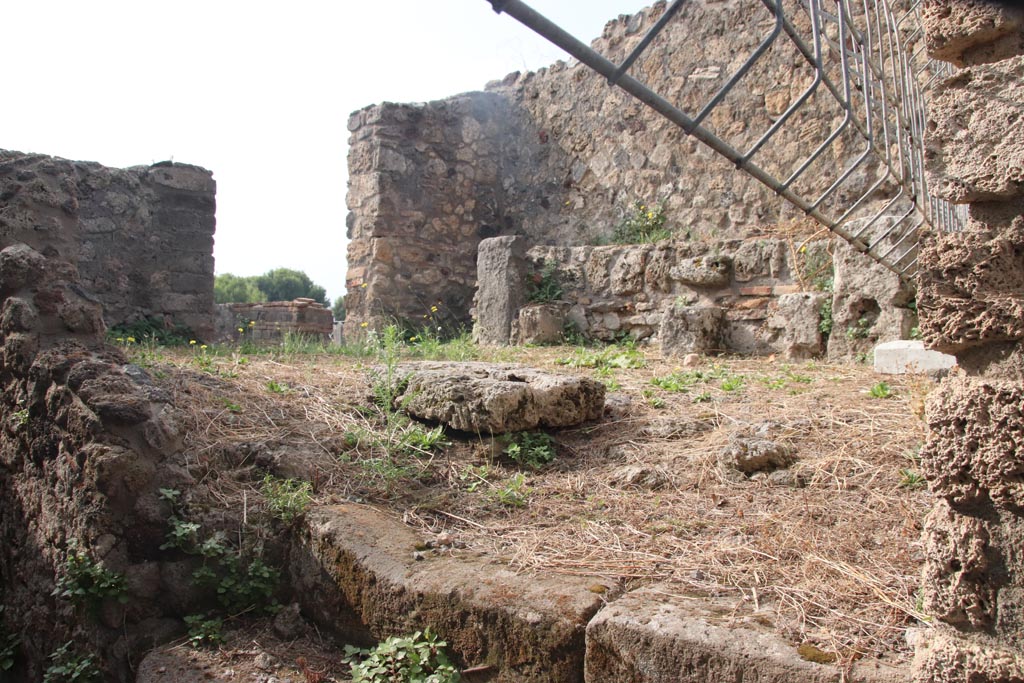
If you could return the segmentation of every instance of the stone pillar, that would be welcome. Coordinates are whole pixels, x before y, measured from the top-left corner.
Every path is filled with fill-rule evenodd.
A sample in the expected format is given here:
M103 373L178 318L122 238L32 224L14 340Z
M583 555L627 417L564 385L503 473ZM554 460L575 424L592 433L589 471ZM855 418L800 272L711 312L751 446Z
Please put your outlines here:
M937 617L937 627L926 632L917 645L914 679L920 683L1005 683L1024 681L1024 345L1024 115L1024 12L1005 4L972 0L925 0L922 11L930 55L965 67L931 92L927 146L929 181L935 195L969 206L969 221L963 234L938 235L922 247L918 303L923 338L930 348L954 354L964 372L948 377L928 399L929 434L921 458L937 504L925 521L924 611Z
M518 314L519 309L526 303L526 239L520 236L503 236L482 240L479 245L477 263L477 286L475 305L473 338L477 344L509 345L512 325Z

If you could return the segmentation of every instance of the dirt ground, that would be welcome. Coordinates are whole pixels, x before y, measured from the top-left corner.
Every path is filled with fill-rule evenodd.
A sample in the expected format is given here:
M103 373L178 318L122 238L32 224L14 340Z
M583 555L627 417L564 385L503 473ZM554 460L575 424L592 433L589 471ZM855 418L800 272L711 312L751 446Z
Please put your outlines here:
M256 511L264 504L258 483L265 473L312 482L314 503L359 502L390 510L423 535L425 544L449 552L484 552L518 571L591 576L609 601L628 589L651 584L678 595L732 597L737 609L763 615L783 637L842 662L868 656L901 663L910 657L905 630L929 618L919 612L920 529L929 499L915 457L924 437L923 399L934 383L922 376L877 376L869 366L722 357L705 358L689 369L645 349L553 347L481 351L466 344L406 349L410 357L494 360L595 377L609 385L605 414L599 422L552 432L557 458L537 469L511 461L505 453L507 438L447 433L435 445L404 436L428 431L388 417L373 402L368 376L376 357L275 352L254 354L196 348L173 350L134 347L129 354L187 411L187 465L208 499L226 507ZM742 474L723 463L723 451L748 448L752 440L776 446L786 462L770 471Z

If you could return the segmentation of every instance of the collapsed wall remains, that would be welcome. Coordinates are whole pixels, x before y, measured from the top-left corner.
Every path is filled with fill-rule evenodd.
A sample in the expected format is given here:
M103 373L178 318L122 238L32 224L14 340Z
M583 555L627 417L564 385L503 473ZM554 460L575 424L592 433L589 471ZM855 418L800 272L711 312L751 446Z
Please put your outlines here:
M168 326L182 325L190 328L198 338L211 339L213 331L213 238L215 227L215 183L209 171L185 164L167 162L124 169L111 169L92 162L70 161L49 156L0 150L0 248L19 242L72 266L82 287L101 304L105 323L109 326L151 318Z
M777 196L656 113L614 88L584 65L559 63L533 73L514 73L478 92L426 104L379 104L355 113L350 120L349 246L346 309L350 325L377 327L390 317L416 322L426 307L440 302L453 323L468 323L476 275L477 246L483 238L521 234L530 245L566 246L604 243L634 202L662 203L678 241L697 242L771 235L774 226L798 213ZM707 101L772 28L773 17L758 4L734 0L705 0L687 4L636 66L646 83L689 110ZM814 72L793 47L781 41L773 46L703 124L741 146L753 144L814 80ZM831 98L815 92L762 149L758 160L773 174L791 168L845 118ZM666 7L663 3L610 22L594 44L596 50L621 61ZM863 148L847 130L832 142L814 172L803 175L794 188L812 196L825 189ZM842 205L874 185L878 168L868 162L831 198ZM794 8L791 17L798 30L810 33L807 16ZM892 188L882 185L871 201L883 200Z

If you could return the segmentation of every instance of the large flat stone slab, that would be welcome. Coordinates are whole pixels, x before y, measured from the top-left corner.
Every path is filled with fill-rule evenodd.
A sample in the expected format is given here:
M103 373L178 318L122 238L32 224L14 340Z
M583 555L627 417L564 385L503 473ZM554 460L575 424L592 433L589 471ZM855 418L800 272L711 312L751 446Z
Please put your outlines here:
M672 596L669 589L650 587L628 593L601 611L587 626L586 683L628 682L633 683L709 683L713 682L746 683L904 683L910 679L905 670L881 666L876 663L858 663L849 677L844 678L837 666L814 663L801 658L795 646L782 639L754 618L736 616L731 605L708 598Z
M290 563L291 578L304 613L348 642L364 643L429 627L449 643L449 649L461 666L488 667L472 680L564 683L583 680L584 627L601 605L601 598L588 589L595 580L578 577L547 577L513 573L505 565L467 551L417 552L423 539L395 518L365 506L343 505L315 508L308 513L306 527L292 548Z
M555 428L571 426L600 418L603 411L606 387L600 382L585 377L547 373L524 366L495 364L480 362L421 362L399 364L397 374L405 380L404 392L396 401L407 413L419 419L438 422L457 430L474 433L501 433L539 428Z
M957 364L956 357L936 351L925 349L923 341L917 340L899 340L880 344L874 349L874 370L878 373L895 375L913 373L923 373L932 374L945 372Z

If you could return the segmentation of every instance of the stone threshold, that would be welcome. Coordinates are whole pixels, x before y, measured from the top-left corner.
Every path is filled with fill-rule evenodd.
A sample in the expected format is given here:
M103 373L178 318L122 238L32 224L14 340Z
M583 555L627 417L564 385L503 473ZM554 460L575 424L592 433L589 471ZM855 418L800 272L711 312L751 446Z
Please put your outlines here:
M345 641L366 646L392 635L430 628L446 639L450 652L476 672L464 678L469 682L702 683L896 683L910 680L909 666L893 667L874 661L860 661L846 677L836 666L803 660L792 645L774 634L766 617L734 617L732 609L710 598L675 595L651 586L629 592L610 602L594 591L601 578L518 574L492 559L469 550L438 549L423 553L423 539L395 518L367 506L348 504L311 509L291 551L291 582L304 613L322 627L328 628Z

